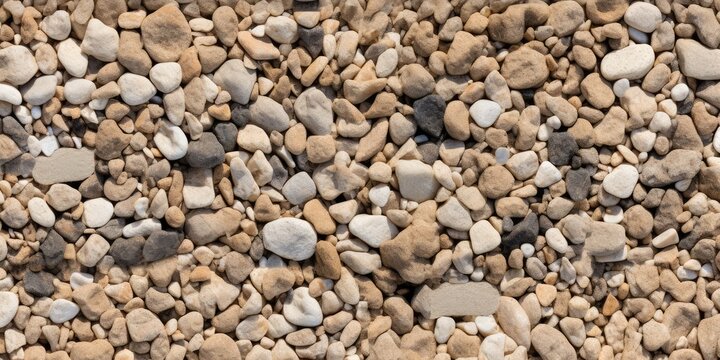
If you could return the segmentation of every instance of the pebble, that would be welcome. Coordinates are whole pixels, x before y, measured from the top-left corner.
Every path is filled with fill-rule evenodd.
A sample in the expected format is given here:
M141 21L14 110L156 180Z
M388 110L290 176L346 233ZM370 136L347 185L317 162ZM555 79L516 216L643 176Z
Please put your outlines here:
M317 236L311 225L306 221L300 219L290 218L281 218L267 223L263 228L263 243L266 249L284 258L297 261L308 259L315 253L315 245L317 242Z
M399 187L401 193L404 198L414 201L421 202L434 198L439 186L439 184L433 175L433 171L431 166L423 163L418 160L399 160L395 168L395 172L398 179Z
M97 19L91 19L88 23L83 40L80 47L84 53L95 58L100 61L109 62L115 61L117 57L120 39L116 30L112 27L106 25L101 21Z
M153 138L153 140L158 149L167 160L177 160L182 158L187 154L188 148L188 140L181 128L166 121L160 121L159 124L158 129Z
M303 123L310 133L317 135L322 135L329 134L333 121L332 102L327 98L323 92L315 88L310 88L299 95L294 105L295 116Z
M498 307L499 299L499 295L496 289L486 282L469 282L461 284L442 283L439 287L432 289L427 286L423 286L413 299L412 304L413 309L419 312L425 317L429 319L436 319L443 316L489 315L495 313Z
M24 84L32 78L38 70L38 66L35 58L31 52L27 47L18 45L10 45L0 50L0 59L3 63L3 67L0 70L0 80L16 86ZM58 47L58 57L60 50Z
M639 174L636 168L632 165L622 164L611 171L604 179L602 183L603 189L609 193L621 199L627 198L631 196L639 179Z
M470 115L477 125L483 128L487 128L493 125L498 118L503 112L503 108L497 103L493 101L481 99L477 101L471 106L469 111Z
M549 161L544 161L539 165L534 181L535 185L542 188L547 187L556 183L562 179L562 175L558 169Z
M228 92L231 96L232 100L241 104L247 104L250 98L253 85L257 78L255 70L246 68L241 60L237 59L232 59L223 63L214 73L213 80L220 88Z
M89 227L96 228L102 227L104 225L112 218L114 211L113 204L104 198L97 198L95 199L88 200L83 203L83 210L84 208L82 219L84 224Z
M18 295L8 291L0 291L0 304L3 306L0 306L0 326L4 327L9 324L13 319L18 311L19 305Z
M639 2L637 3L632 3L627 9L624 16L624 19L626 23L636 29L646 33L653 33L662 20L662 13L654 4Z
M646 75L652 67L655 60L654 52L651 46L646 44L633 44L619 50L612 51L603 57L600 68L603 77L607 80L612 81L625 78L631 80L639 79Z
M39 198L33 198L28 201L28 210L33 221L41 226L48 227L52 227L55 223L55 215L53 211L43 199Z
M68 300L62 299L57 299L52 302L49 311L49 316L50 320L57 324L61 324L67 321L74 319L78 314L80 310L78 305Z
M144 77L139 75L129 73L125 73L119 78L117 82L120 89L120 94L124 102L130 105L139 105L147 102L156 94L156 90L151 81Z
M477 255L483 254L492 251L500 245L501 241L500 233L486 220L482 220L475 223L471 228L469 232L473 252Z
M164 93L170 93L180 86L182 79L182 68L177 62L165 62L156 64L149 70L149 77L152 83L157 90Z
M374 215L358 214L352 219L348 225L349 231L370 246L377 249L383 242L391 239L398 234L398 229L387 217L380 215Z
M319 303L314 298L310 296L308 287L298 287L289 292L283 305L283 315L288 322L295 325L305 327L311 327L320 325L323 320L323 314Z

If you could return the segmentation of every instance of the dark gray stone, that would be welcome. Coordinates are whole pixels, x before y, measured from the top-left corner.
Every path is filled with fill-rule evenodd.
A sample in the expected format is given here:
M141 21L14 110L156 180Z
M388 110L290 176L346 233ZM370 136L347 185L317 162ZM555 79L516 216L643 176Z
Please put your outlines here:
M212 132L204 132L198 140L191 141L188 145L188 150L185 158L187 162L191 167L202 168L211 168L223 163L225 152L223 147Z
M566 186L568 194L573 201L580 201L587 198L591 185L591 173L586 169L582 168L575 170L569 170L566 175Z
M213 132L218 140L222 146L225 152L229 152L234 150L237 144L237 137L238 129L233 123L229 122L224 122L218 124L214 127Z
M51 269L57 267L62 262L66 244L65 240L55 230L51 230L41 244L40 249L43 255L47 267Z
M572 158L579 149L575 139L571 135L566 132L559 133L555 132L549 136L547 145L548 153L548 158L550 162L557 166L566 165L570 164Z
M446 103L440 95L432 94L417 100L413 103L414 114L414 118L417 124L418 128L430 136L435 137L440 137L444 129L443 120L446 107Z
M146 240L142 251L142 255L145 260L149 262L155 261L175 255L181 242L181 238L177 232L165 231L158 231L152 233Z
M54 293L55 289L53 282L54 275L46 272L38 272L26 271L23 279L25 291L33 296L48 297Z
M539 225L538 216L531 211L524 219L513 227L513 230L502 238L502 247L504 252L508 252L513 249L517 248L523 244L528 243L534 243L536 240L539 233Z
M142 261L142 252L145 241L142 237L137 236L129 239L121 238L116 239L112 244L109 253L113 258L116 264L123 266L130 266L138 264Z

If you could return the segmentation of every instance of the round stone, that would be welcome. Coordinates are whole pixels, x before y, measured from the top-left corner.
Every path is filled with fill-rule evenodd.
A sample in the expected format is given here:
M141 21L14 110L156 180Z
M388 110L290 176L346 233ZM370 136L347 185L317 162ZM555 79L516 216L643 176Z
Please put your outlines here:
M312 226L307 221L294 218L281 218L270 222L265 225L262 230L263 236L263 243L266 249L284 258L297 261L305 260L311 257L315 252L315 246L317 242L317 236Z

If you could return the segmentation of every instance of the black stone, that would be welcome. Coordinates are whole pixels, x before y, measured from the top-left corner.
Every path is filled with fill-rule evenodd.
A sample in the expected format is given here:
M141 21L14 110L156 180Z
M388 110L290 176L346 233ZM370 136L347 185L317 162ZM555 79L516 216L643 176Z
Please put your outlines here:
M433 94L434 95L429 95L417 100L413 104L414 114L414 118L417 124L418 128L428 135L436 138L441 136L444 128L443 121L446 105L445 101L441 96Z
M539 233L539 224L538 217L535 213L531 212L520 222L513 227L513 230L502 238L502 247L504 252L507 253L511 250L520 247L522 244L535 242Z
M213 132L225 151L225 152L229 152L234 150L237 143L237 137L238 129L233 123L229 122L225 122L217 124L214 128Z
M26 271L23 279L25 291L33 296L46 297L51 296L55 290L53 283L54 276L46 272L40 272Z
M323 43L324 33L323 29L319 25L311 29L307 29L301 26L298 27L298 32L300 43L308 52L315 59L321 52L323 48Z
M557 166L570 164L572 158L579 149L575 139L571 135L566 132L559 133L553 133L549 136L547 145L548 153L548 158L551 163Z
M188 150L185 159L190 167L203 168L211 168L221 164L223 162L225 153L224 149L213 133L207 132L203 132L198 140L191 141L188 145Z
M122 266L130 266L138 264L142 261L142 252L145 241L142 237L139 236L128 239L124 238L119 238L114 241L108 253L113 257L115 263Z
M177 232L165 231L155 231L146 240L142 251L142 255L145 260L149 262L160 260L175 255L181 242L181 238Z
M66 245L65 241L55 230L51 230L40 245L40 249L43 255L47 267L51 269L54 268L62 262Z
M589 171L583 168L575 170L569 170L566 175L566 186L568 194L573 201L580 201L587 198L591 185L591 175Z

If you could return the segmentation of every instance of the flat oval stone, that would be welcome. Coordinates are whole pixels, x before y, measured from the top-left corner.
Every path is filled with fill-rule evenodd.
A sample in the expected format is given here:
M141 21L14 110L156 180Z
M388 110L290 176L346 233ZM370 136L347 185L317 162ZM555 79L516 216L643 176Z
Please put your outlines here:
M297 261L301 261L309 258L314 255L317 241L317 236L312 226L307 221L294 218L282 218L267 223L262 230L263 234L263 243L266 249L284 258Z
M603 57L600 68L602 75L605 79L613 81L625 78L631 80L640 79L646 75L652 67L655 60L655 56L653 48L649 45L645 44L635 44L609 53Z
M84 180L94 173L95 167L94 152L88 149L60 148L49 157L38 157L32 172L32 175L35 181L44 185L49 185L57 183L63 183L80 181Z

